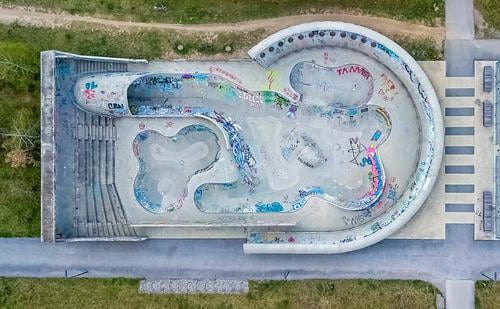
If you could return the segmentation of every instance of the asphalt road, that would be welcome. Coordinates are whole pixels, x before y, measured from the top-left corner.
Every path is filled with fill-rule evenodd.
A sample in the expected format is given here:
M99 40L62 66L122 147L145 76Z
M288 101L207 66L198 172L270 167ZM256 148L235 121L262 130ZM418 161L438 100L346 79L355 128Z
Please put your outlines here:
M64 277L66 270L69 276L85 271L89 272L83 276L94 277L176 278L272 279L341 278L408 279L420 279L432 282L439 288L444 289L444 279L486 279L480 275L482 271L488 271L487 275L491 277L496 269L500 270L500 242L486 241L473 241L473 225L448 225L446 240L385 240L368 248L348 253L335 255L244 255L242 248L243 240L150 240L142 242L95 242L42 244L39 239L6 238L0 239L0 276Z

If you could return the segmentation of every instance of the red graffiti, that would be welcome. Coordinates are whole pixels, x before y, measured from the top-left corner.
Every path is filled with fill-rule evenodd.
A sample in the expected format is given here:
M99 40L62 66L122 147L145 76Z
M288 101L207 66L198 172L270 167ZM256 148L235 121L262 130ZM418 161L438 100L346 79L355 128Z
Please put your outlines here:
M362 75L367 81L371 76L370 72L362 66L358 65L344 65L336 70L338 75L342 75L346 74L355 73Z
M85 88L84 95L87 100L90 100L95 98L95 92L94 90L86 89Z
M242 80L232 73L223 69L219 67L217 67L211 66L209 69L210 73L213 73L221 75L233 80L240 84L242 84Z
M393 101L394 97L394 96L398 94L396 86L394 82L384 73L380 74L381 79L380 88L378 92L378 94L382 96L385 102L386 101Z

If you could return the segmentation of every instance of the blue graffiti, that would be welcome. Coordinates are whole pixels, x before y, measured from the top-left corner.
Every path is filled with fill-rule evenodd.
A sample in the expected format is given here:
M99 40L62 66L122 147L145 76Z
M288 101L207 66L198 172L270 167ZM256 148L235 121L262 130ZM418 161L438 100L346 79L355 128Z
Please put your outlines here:
M390 49L383 45L379 43L377 43L377 48L381 50L390 56L393 60L398 61L400 60L399 56Z
M256 161L250 149L250 146L243 141L240 136L235 126L235 123L227 119L221 114L214 111L213 119L222 125L223 129L225 130L228 135L234 158L243 177L243 181L249 185L253 188L258 184L258 179L256 176L256 168L255 170Z
M273 202L271 203L263 203L257 204L255 205L256 209L256 212L281 212L285 209L284 208L281 203L277 202Z

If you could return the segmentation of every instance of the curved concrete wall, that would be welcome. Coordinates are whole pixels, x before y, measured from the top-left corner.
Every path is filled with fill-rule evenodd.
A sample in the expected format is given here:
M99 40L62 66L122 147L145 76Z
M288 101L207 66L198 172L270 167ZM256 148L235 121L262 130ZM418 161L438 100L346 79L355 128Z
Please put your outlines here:
M376 218L372 224L360 226L351 230L355 237L343 241L324 244L284 244L248 243L244 245L244 252L249 253L338 253L356 250L373 244L389 236L398 230L412 218L424 203L431 191L438 176L442 160L444 143L443 122L440 105L431 83L417 62L400 46L388 38L376 32L361 26L339 22L314 22L290 27L271 35L252 48L248 53L253 59L266 68L271 66L281 58L291 53L308 48L327 46L353 49L376 59L388 67L403 83L413 99L420 119L422 131L420 159L414 177L394 207L387 212Z

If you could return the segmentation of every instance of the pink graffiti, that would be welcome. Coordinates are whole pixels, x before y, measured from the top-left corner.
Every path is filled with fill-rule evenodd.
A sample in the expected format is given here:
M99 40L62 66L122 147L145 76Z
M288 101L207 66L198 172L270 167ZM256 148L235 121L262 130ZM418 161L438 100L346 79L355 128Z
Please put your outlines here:
M178 209L182 208L184 201L187 196L187 190L185 189L184 188L181 196L176 202L172 203L169 204L169 208Z
M289 88L284 88L284 90L283 90L286 95L291 98L295 101L298 100L298 94L294 91Z
M134 140L132 147L133 148L133 152L136 157L139 157L138 143L137 140Z
M366 150L367 155L371 163L371 168L373 180L373 185L371 191L367 194L369 195L373 195L378 187L379 183L379 174L377 168L377 163L374 157L376 153L376 151L373 145L370 145Z
M90 100L95 98L95 92L94 90L86 89L85 88L84 95L87 100Z
M237 83L242 84L242 80L239 78L234 74L219 67L217 67L211 66L209 69L210 73L215 74L221 75L230 79L237 82Z

